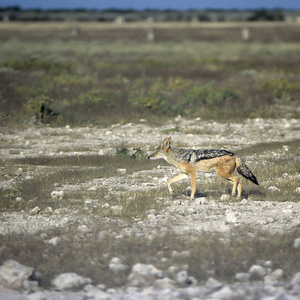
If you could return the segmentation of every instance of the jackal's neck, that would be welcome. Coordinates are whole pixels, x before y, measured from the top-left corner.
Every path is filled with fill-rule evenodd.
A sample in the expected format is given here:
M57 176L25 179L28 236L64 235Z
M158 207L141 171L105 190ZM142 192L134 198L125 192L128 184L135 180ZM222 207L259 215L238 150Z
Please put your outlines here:
M166 158L167 162L177 167L179 163L180 162L182 157L182 153L184 149L173 147L169 147L168 151L167 149L167 154L168 154Z

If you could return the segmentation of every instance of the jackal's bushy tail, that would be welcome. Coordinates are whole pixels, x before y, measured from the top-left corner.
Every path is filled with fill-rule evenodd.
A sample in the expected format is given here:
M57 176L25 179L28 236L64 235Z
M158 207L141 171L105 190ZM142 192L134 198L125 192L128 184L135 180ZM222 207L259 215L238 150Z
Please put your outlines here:
M249 168L246 165L240 158L238 158L236 159L237 165L237 170L239 174L240 174L247 179L253 182L254 184L259 185L259 184L256 178Z

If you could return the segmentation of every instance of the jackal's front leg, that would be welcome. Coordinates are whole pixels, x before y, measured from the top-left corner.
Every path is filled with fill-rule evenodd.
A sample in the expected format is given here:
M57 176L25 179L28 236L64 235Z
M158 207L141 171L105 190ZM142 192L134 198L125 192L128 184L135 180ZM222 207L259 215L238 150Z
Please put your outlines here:
M187 178L189 176L185 173L180 173L179 175L175 177L168 180L167 183L168 188L171 195L173 194L173 190L171 186L171 184Z
M191 197L190 197L192 201L194 198L194 197L196 190L196 172L194 171L189 174L191 179Z

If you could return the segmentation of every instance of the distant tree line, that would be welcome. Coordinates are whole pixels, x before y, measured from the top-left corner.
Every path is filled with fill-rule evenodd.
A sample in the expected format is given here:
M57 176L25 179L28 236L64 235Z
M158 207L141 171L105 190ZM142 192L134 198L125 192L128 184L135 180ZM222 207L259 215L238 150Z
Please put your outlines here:
M289 18L299 18L300 14L300 10L268 9L246 10L239 10L235 9L229 10L215 9L199 10L195 9L185 10L177 10L169 9L165 10L149 9L142 10L126 9L107 9L103 10L79 8L70 10L62 9L43 10L39 9L23 9L18 6L0 7L0 20L7 21L64 21L68 20L77 21L88 21L111 22L117 20L124 22L146 21L159 22L168 22L172 21L181 22L188 22L215 21L219 22L226 21L283 21Z

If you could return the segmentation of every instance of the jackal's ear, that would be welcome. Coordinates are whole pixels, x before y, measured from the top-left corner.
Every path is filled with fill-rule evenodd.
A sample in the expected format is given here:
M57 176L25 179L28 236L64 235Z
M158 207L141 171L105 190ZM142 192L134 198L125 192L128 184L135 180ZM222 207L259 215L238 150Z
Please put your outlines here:
M163 142L163 147L165 148L169 148L170 147L171 137L167 138L165 138Z

